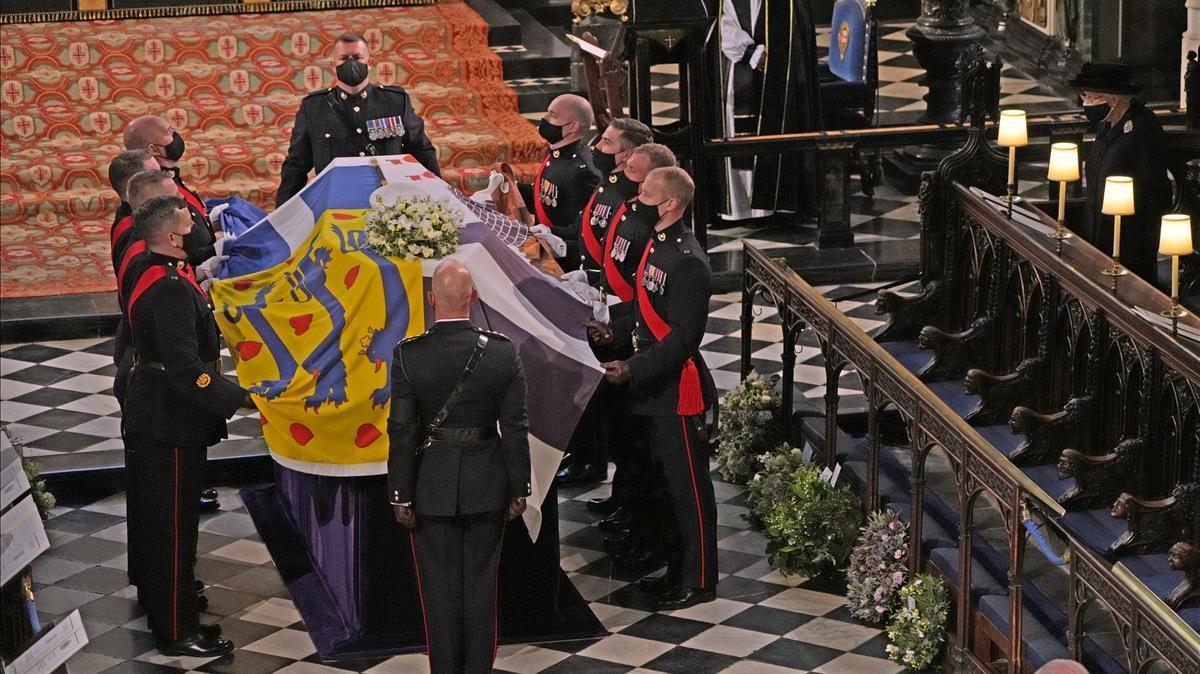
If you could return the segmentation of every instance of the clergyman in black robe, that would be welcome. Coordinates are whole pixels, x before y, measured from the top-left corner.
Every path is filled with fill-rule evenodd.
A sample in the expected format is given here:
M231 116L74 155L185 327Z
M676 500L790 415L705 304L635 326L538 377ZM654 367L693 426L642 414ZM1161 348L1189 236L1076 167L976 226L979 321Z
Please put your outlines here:
M726 132L730 135L769 135L815 131L820 129L821 121L817 50L811 10L807 0L723 0L721 22L722 78L733 104L726 104ZM818 212L817 155L815 150L784 155L759 155L744 161L733 160L730 167L730 200L727 218L734 219L763 216L775 211L790 211L814 218Z

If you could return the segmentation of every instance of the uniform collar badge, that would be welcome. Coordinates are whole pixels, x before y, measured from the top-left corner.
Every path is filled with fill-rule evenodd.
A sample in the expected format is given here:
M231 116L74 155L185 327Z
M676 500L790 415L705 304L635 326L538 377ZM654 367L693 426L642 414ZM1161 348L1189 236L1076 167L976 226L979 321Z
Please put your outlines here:
M614 183L615 184L618 180L618 176L615 174L610 174L610 175L608 179L610 183Z
M553 158L559 158L560 154L560 150L556 149L551 152Z
M666 240L666 233L664 232L659 232L656 236L657 240L661 242Z

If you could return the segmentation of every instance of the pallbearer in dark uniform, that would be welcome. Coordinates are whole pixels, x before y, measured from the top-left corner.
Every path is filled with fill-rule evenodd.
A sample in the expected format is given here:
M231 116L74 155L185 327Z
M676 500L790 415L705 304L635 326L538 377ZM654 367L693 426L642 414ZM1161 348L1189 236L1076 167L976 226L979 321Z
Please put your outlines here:
M330 65L337 81L334 87L313 92L305 96L296 115L287 156L281 167L281 178L275 201L277 208L306 186L310 169L319 174L334 158L403 154L411 154L432 173L440 174L436 150L425 133L423 120L415 113L410 96L399 86L376 86L368 82L369 69L373 62L366 42L360 35L348 33L339 36L332 46Z
M629 118L617 118L612 121L596 143L592 153L593 164L602 177L580 214L575 226L580 263L579 269L586 272L586 281L599 288L602 276L604 238L610 224L615 222L617 213L624 203L636 196L639 184L628 177L626 163L633 149L652 141L652 131L642 122Z
M133 119L125 128L123 139L127 149L146 149L150 151L160 168L171 173L179 194L186 202L195 226L183 244L190 264L197 265L219 253L221 248L217 245L218 233L208 218L205 205L199 195L189 188L182 179L178 165L185 151L185 140L164 118L154 115L147 115Z
M593 305L594 314L602 318L609 313L604 293L618 296L623 303L632 299L631 287L605 271L605 261L611 252L612 239L609 235L618 222L627 218L632 198L648 172L656 166L675 165L674 154L663 145L644 143L624 153L623 169L598 186L582 212L578 223L581 260L585 268L568 272L562 277L580 298ZM602 384L580 418L569 444L565 465L556 476L559 486L574 486L598 483L607 478L608 446L613 446L618 453L629 449L623 426L624 415L619 411L621 394ZM625 513L602 525L603 529L622 530L629 519ZM628 311L628 305L616 304L611 311ZM625 481L614 476L614 491ZM614 289L614 284L626 290L624 294ZM605 133L612 134L615 127L611 125ZM614 124L633 120L617 119ZM618 458L618 475L622 472Z
M128 389L123 423L125 443L138 453L144 503L155 504L142 512L142 592L149 623L162 654L210 657L230 652L233 644L217 637L219 630L200 625L194 568L198 521L198 506L207 447L226 437L226 422L240 406L252 407L248 392L221 376L219 335L207 298L199 287L182 245L193 224L184 200L175 196L151 199L134 212L134 226L148 246L137 282L133 282L127 302L136 358Z
M128 202L126 190L129 179L135 174L144 170L151 170L160 168L148 149L135 149L122 152L110 162L108 169L108 178L112 188L120 200L119 205L115 212L112 226L115 230L118 223L125 218L132 215L133 209Z
M1157 254L1162 215L1171 211L1172 189L1166 172L1166 138L1156 115L1131 96L1140 88L1131 82L1132 73L1127 65L1116 63L1086 63L1071 85L1080 90L1085 113L1090 121L1098 125L1096 136L1085 163L1085 188L1086 206L1081 236L1105 253L1111 253L1113 244L1113 220L1101 212L1106 177L1127 176L1133 179L1136 214L1122 218L1120 256L1122 265L1152 284L1157 284Z
M497 628L498 565L505 522L523 513L531 479L525 376L515 347L505 336L475 328L469 321L471 306L478 298L469 271L457 260L447 259L435 270L428 299L438 320L425 334L402 341L395 350L391 375L392 399L388 426L390 446L388 465L389 497L399 524L409 527L432 672L471 674L491 672L495 655Z
M520 185L525 203L533 203L534 224L549 227L550 233L567 242L567 251L559 263L574 268L579 255L573 230L584 206L600 181L599 173L593 163L592 154L585 142L594 121L593 111L586 99L574 94L563 94L553 100L539 125L539 134L551 144L530 186Z
M680 609L714 599L718 572L715 527L716 508L708 466L707 439L704 432L704 412L715 400L715 386L698 350L707 320L712 278L706 256L693 233L682 224L682 217L694 194L694 183L681 168L665 168L652 171L643 184L639 200L644 208L656 208L659 214L650 243L641 254L632 321L616 321L612 329L590 325L589 335L599 342L632 340L635 353L630 359L604 362L606 380L614 384L629 384L632 390L634 423L653 459L661 464L671 505L673 532L680 544L665 546L670 552L666 574L640 583L656 598L660 610Z

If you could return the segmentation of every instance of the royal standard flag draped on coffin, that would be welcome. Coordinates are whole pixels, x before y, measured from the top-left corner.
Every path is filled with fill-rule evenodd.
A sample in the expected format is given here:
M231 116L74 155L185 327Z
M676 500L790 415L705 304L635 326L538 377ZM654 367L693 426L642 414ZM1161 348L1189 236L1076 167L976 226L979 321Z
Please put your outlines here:
M212 292L218 322L233 355L243 385L269 402L259 406L265 442L275 454L295 462L333 464L368 464L386 461L388 448L386 425L390 395L388 377L391 351L400 340L424 331L421 263L384 257L365 246L364 209L325 210L296 255L270 269L214 284Z

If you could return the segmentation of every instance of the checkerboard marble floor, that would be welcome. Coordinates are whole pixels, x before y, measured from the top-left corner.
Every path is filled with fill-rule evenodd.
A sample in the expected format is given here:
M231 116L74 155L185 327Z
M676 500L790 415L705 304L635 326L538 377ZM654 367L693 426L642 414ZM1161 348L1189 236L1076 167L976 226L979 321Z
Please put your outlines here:
M902 670L885 659L886 638L878 629L854 622L844 604L844 582L835 577L786 577L771 569L765 558L765 538L749 526L743 488L725 483L713 472L718 508L720 582L717 601L681 611L654 614L632 580L614 573L585 500L607 493L610 485L562 491L559 496L562 567L612 635L601 640L500 647L496 668L503 672L819 672L823 674L889 674ZM238 647L234 654L214 661L159 656L126 576L124 497L121 493L83 499L62 492L47 527L52 546L34 565L35 590L43 621L80 609L92 642L70 662L72 674L198 671L236 674L344 672L396 673L429 671L423 654L364 661L321 664L292 602L234 487L219 486L222 510L201 517L198 574L210 586L207 622L217 622ZM110 394L111 370L107 339L0 346L0 416L37 455L94 450L98 446L115 446L119 414ZM702 351L722 390L738 383L740 343L739 294L714 296ZM755 367L767 375L778 371L781 330L773 307L757 306L752 348ZM816 396L824 375L816 345L803 339L798 347L797 392ZM880 325L868 297L837 302L839 307L866 330ZM830 298L840 298L875 286L840 286L821 288ZM253 434L258 421L250 417L232 428L235 433ZM844 396L858 393L853 375L843 380Z

